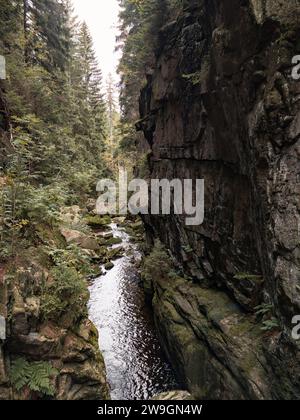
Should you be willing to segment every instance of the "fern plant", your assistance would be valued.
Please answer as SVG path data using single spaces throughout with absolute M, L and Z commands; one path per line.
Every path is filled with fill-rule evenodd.
M 267 304 L 265 303 L 261 305 L 260 305 L 255 308 L 256 312 L 255 311 L 256 316 L 264 316 L 268 314 L 272 311 L 273 307 L 271 304 Z
M 56 266 L 64 265 L 70 268 L 74 268 L 81 274 L 86 277 L 92 274 L 92 268 L 90 263 L 90 259 L 89 255 L 84 252 L 80 247 L 75 244 L 69 244 L 65 249 L 57 248 L 50 246 L 45 246 L 45 251 L 51 259 Z
M 255 308 L 256 312 L 255 313 L 256 317 L 260 319 L 262 323 L 261 331 L 268 332 L 278 329 L 280 326 L 278 321 L 273 315 L 272 317 L 272 313 L 274 309 L 273 305 L 265 303 L 261 304 L 263 305 L 260 305 Z
M 183 78 L 190 82 L 194 85 L 199 85 L 202 79 L 202 75 L 201 71 L 197 71 L 197 72 L 189 74 L 185 74 L 184 73 Z
M 267 332 L 275 330 L 279 328 L 280 326 L 278 320 L 276 318 L 272 317 L 272 318 L 263 322 L 263 327 L 262 325 L 261 330 Z
M 54 376 L 58 374 L 58 371 L 52 367 L 50 363 L 46 362 L 29 362 L 23 358 L 18 358 L 12 363 L 11 374 L 11 382 L 14 387 L 17 391 L 20 391 L 26 387 L 27 387 L 32 391 L 37 392 L 45 396 L 53 397 L 55 394 L 55 390 L 51 380 Z
M 43 292 L 41 303 L 41 311 L 45 320 L 57 320 L 57 318 L 61 318 L 68 313 L 70 317 L 72 317 L 74 321 L 85 315 L 88 298 L 88 294 L 84 278 L 74 267 L 69 267 L 67 263 L 63 263 L 51 270 L 51 276 L 54 280 L 52 284 L 46 286 L 45 290 Z
M 189 245 L 187 246 L 183 246 L 182 249 L 188 254 L 190 254 L 194 252 L 193 248 Z

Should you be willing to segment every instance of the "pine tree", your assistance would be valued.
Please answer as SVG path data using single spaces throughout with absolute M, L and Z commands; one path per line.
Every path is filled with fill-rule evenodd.
M 121 50 L 122 55 L 118 69 L 121 81 L 120 86 L 120 107 L 121 115 L 119 153 L 123 162 L 126 164 L 128 169 L 133 166 L 138 167 L 137 161 L 145 162 L 145 159 L 138 155 L 145 154 L 145 145 L 137 148 L 137 145 L 141 144 L 139 135 L 136 131 L 135 125 L 140 117 L 139 103 L 140 91 L 145 85 L 147 80 L 151 79 L 156 61 L 156 50 L 161 31 L 164 25 L 171 19 L 175 19 L 177 14 L 181 10 L 184 0 L 118 0 L 121 8 L 119 30 L 120 34 L 117 39 L 118 44 L 117 48 Z
M 68 3 L 55 0 L 23 0 L 23 20 L 24 42 L 24 54 L 26 63 L 32 62 L 36 62 L 42 65 L 48 70 L 57 68 L 64 69 L 69 56 L 69 42 L 70 36 L 67 25 L 68 7 Z
M 82 121 L 84 130 L 88 130 L 91 135 L 98 137 L 99 143 L 104 136 L 105 136 L 106 106 L 102 90 L 102 74 L 98 64 L 93 45 L 93 41 L 85 21 L 81 26 L 78 34 L 75 49 L 75 54 L 72 79 L 77 91 L 77 100 L 80 108 L 84 110 L 83 120 Z
M 83 90 L 82 92 L 91 107 L 94 108 L 104 99 L 101 92 L 102 84 L 102 75 L 98 64 L 93 46 L 93 42 L 87 25 L 84 21 L 81 26 L 79 31 L 77 45 L 76 56 L 79 67 L 79 74 L 81 87 Z
M 22 11 L 21 5 L 19 0 L 14 1 L 0 0 L 0 54 L 5 55 L 9 54 L 16 49 L 20 41 L 20 26 L 22 23 L 20 19 L 20 15 Z
M 108 134 L 106 142 L 106 159 L 109 163 L 109 167 L 112 168 L 114 173 L 117 173 L 118 169 L 119 161 L 117 158 L 120 139 L 120 133 L 119 129 L 120 123 L 120 118 L 119 111 L 117 107 L 116 102 L 117 93 L 116 91 L 117 87 L 114 81 L 112 74 L 109 74 L 107 79 L 106 86 L 106 94 L 107 112 L 108 130 Z
M 119 47 L 122 51 L 122 56 L 119 67 L 119 72 L 121 76 L 121 86 L 120 103 L 123 118 L 127 121 L 135 121 L 139 118 L 138 105 L 139 92 L 145 80 L 145 76 L 153 67 L 155 60 L 155 47 L 159 35 L 159 31 L 167 20 L 169 15 L 169 2 L 165 0 L 140 0 L 136 1 L 130 0 L 119 0 L 121 8 L 120 19 L 120 35 L 117 39 Z
M 3 28 L 3 37 L 0 41 L 0 53 L 11 54 L 8 60 L 8 78 L 6 82 L 7 100 L 12 118 L 12 131 L 15 153 L 26 156 L 29 177 L 27 183 L 32 184 L 33 180 L 41 185 L 59 182 L 66 192 L 72 193 L 73 200 L 95 188 L 95 183 L 104 167 L 101 155 L 104 148 L 104 138 L 106 134 L 107 119 L 105 99 L 102 93 L 102 77 L 93 48 L 92 40 L 86 24 L 81 26 L 73 15 L 71 0 L 17 0 L 10 2 L 0 0 L 0 34 Z M 6 38 L 4 29 L 8 31 Z
M 116 111 L 115 89 L 115 81 L 114 83 L 113 77 L 111 73 L 109 73 L 107 80 L 106 96 L 108 113 L 108 120 L 109 136 L 112 140 L 113 137 L 114 123 Z

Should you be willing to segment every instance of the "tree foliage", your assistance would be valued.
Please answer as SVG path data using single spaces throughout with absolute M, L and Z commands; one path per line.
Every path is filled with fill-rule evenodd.
M 134 172 L 138 171 L 139 152 L 144 154 L 146 145 L 139 147 L 140 137 L 136 132 L 135 125 L 140 117 L 139 103 L 140 91 L 151 78 L 155 69 L 156 57 L 157 52 L 162 29 L 171 19 L 175 19 L 178 12 L 182 6 L 182 0 L 119 0 L 121 9 L 120 16 L 120 34 L 117 40 L 118 45 L 117 48 L 121 50 L 122 54 L 118 70 L 121 78 L 120 89 L 120 102 L 121 116 L 119 158 L 122 163 L 133 168 Z
M 138 99 L 140 90 L 146 80 L 144 76 L 152 74 L 154 67 L 156 50 L 161 29 L 165 25 L 181 6 L 181 0 L 119 0 L 121 8 L 120 17 L 120 35 L 118 38 L 118 46 L 122 51 L 122 56 L 119 67 L 119 72 L 121 76 L 121 93 L 120 100 L 122 115 L 127 122 L 139 119 L 138 110 Z
M 16 237 L 24 237 L 33 226 L 40 222 L 54 224 L 59 206 L 66 204 L 79 203 L 94 191 L 97 181 L 107 170 L 103 157 L 107 132 L 107 116 L 105 99 L 102 93 L 102 75 L 94 52 L 92 39 L 86 24 L 78 22 L 74 16 L 70 0 L 17 0 L 9 2 L 0 0 L 0 53 L 6 57 L 7 67 L 7 79 L 4 84 L 11 123 L 11 147 L 0 171 L 2 183 L 0 210 L 0 238 L 4 254 L 15 254 L 15 244 L 20 242 Z M 28 221 L 25 227 L 23 220 Z
M 61 263 L 50 272 L 53 279 L 52 283 L 47 285 L 42 297 L 41 307 L 44 319 L 47 320 L 57 320 L 55 321 L 63 320 L 63 316 L 66 315 L 74 321 L 74 322 L 85 314 L 88 297 L 87 287 L 82 277 L 75 268 L 70 267 L 67 263 Z

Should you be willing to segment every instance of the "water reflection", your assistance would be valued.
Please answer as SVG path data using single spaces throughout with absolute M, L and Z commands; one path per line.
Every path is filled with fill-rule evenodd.
M 115 237 L 122 237 L 122 245 L 131 256 L 127 256 L 115 261 L 115 267 L 103 276 L 96 280 L 90 288 L 91 297 L 89 307 L 90 317 L 98 329 L 100 336 L 100 347 L 106 363 L 108 379 L 111 389 L 111 395 L 113 400 L 146 400 L 158 393 L 177 388 L 173 374 L 162 353 L 156 334 L 150 308 L 145 304 L 144 293 L 134 261 L 142 258 L 134 246 L 130 243 L 128 235 L 116 226 L 112 224 L 112 230 Z

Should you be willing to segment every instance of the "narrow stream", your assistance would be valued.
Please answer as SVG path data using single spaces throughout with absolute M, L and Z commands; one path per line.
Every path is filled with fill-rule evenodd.
M 95 280 L 90 289 L 89 316 L 96 326 L 100 334 L 99 344 L 104 357 L 107 370 L 108 379 L 111 389 L 111 396 L 113 400 L 146 400 L 162 392 L 177 388 L 173 373 L 163 355 L 155 330 L 151 310 L 145 303 L 145 298 L 138 271 L 134 263 L 142 258 L 135 245 L 131 243 L 128 235 L 115 224 L 111 224 L 111 229 L 114 236 L 122 239 L 122 244 L 127 254 L 114 262 L 114 268 Z

